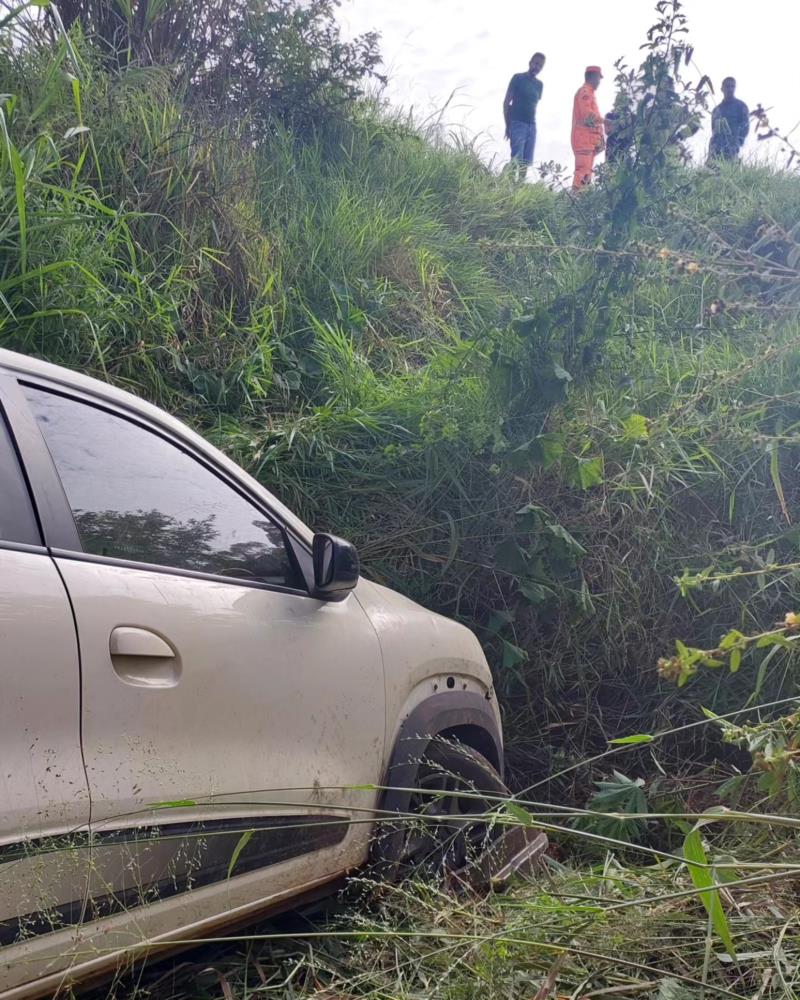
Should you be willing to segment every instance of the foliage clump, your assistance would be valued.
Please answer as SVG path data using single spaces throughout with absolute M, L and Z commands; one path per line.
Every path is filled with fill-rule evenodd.
M 47 34 L 62 26 L 71 32 L 78 27 L 106 65 L 120 70 L 155 66 L 167 69 L 173 85 L 181 89 L 189 106 L 209 106 L 213 114 L 254 117 L 262 128 L 273 118 L 305 126 L 322 123 L 327 116 L 345 111 L 351 102 L 362 95 L 366 82 L 383 79 L 377 70 L 380 59 L 377 32 L 369 32 L 350 40 L 344 39 L 336 15 L 342 0 L 228 0 L 224 3 L 208 0 L 59 0 L 47 31 L 47 18 L 40 21 Z

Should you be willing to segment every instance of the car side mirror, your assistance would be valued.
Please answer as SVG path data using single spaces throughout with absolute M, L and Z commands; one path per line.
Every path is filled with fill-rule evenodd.
M 314 597 L 330 600 L 343 599 L 357 584 L 360 568 L 358 555 L 354 545 L 333 535 L 325 533 L 316 533 L 312 543 L 312 554 L 314 581 Z

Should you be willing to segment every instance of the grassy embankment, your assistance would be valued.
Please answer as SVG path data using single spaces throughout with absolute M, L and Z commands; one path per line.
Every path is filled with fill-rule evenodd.
M 359 544 L 366 573 L 475 628 L 486 645 L 506 708 L 512 776 L 535 800 L 586 805 L 595 778 L 614 769 L 645 779 L 644 789 L 618 782 L 604 808 L 652 818 L 584 821 L 593 836 L 555 833 L 561 857 L 544 884 L 486 902 L 454 901 L 423 888 L 402 890 L 376 916 L 347 918 L 359 942 L 336 935 L 289 951 L 307 958 L 275 995 L 313 995 L 318 983 L 334 982 L 332 995 L 533 997 L 549 973 L 562 995 L 699 995 L 703 993 L 790 998 L 797 992 L 797 887 L 785 866 L 798 863 L 794 830 L 765 821 L 702 827 L 714 875 L 738 884 L 705 897 L 729 917 L 709 919 L 681 855 L 695 815 L 725 800 L 753 813 L 798 815 L 793 742 L 779 761 L 758 759 L 773 785 L 744 780 L 720 799 L 720 783 L 751 760 L 726 744 L 699 705 L 730 711 L 796 694 L 796 665 L 783 645 L 749 652 L 737 672 L 705 670 L 679 689 L 654 668 L 676 638 L 712 649 L 730 628 L 758 633 L 794 608 L 800 339 L 796 221 L 800 180 L 761 168 L 687 173 L 674 197 L 643 215 L 634 243 L 603 245 L 604 191 L 579 200 L 491 175 L 469 150 L 454 151 L 369 107 L 301 142 L 277 126 L 253 145 L 243 124 L 208 121 L 187 110 L 161 70 L 104 73 L 87 53 L 74 83 L 42 60 L 6 59 L 0 65 L 5 100 L 0 158 L 0 343 L 108 379 L 176 412 L 234 456 L 316 527 L 334 529 Z M 272 977 L 281 950 L 273 941 L 257 962 L 220 958 L 226 985 L 248 996 Z M 699 722 L 698 726 L 615 749 L 591 769 L 585 761 L 622 735 L 658 733 Z M 734 580 L 690 580 L 682 597 L 674 577 L 709 568 Z M 201 996 L 204 980 L 193 973 L 168 989 L 182 996 Z M 562 811 L 527 804 L 540 823 L 570 826 Z M 720 942 L 720 926 L 733 936 L 734 961 Z

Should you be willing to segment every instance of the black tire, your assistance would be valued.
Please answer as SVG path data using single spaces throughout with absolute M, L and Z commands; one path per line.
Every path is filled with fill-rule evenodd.
M 422 877 L 439 881 L 463 882 L 474 886 L 475 880 L 485 881 L 486 871 L 481 862 L 503 832 L 503 826 L 494 822 L 492 816 L 509 793 L 500 776 L 490 762 L 478 751 L 457 742 L 433 741 L 428 747 L 418 766 L 414 791 L 411 796 L 407 812 L 401 821 L 384 822 L 379 834 L 391 848 L 382 855 L 382 876 L 395 882 L 408 877 Z

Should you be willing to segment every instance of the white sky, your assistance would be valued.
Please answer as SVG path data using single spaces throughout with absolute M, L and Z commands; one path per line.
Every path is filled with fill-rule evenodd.
M 531 53 L 542 50 L 548 61 L 540 76 L 545 90 L 537 114 L 538 134 L 535 161 L 555 160 L 570 165 L 569 137 L 572 99 L 588 63 L 599 63 L 606 74 L 597 96 L 602 112 L 613 103 L 614 62 L 621 55 L 633 66 L 641 62 L 640 46 L 655 18 L 653 0 L 380 0 L 343 0 L 340 17 L 348 35 L 374 29 L 381 33 L 384 70 L 391 79 L 386 93 L 392 103 L 425 116 L 442 108 L 455 91 L 442 122 L 479 135 L 484 156 L 504 161 L 509 149 L 503 140 L 502 101 L 511 74 L 526 69 Z M 771 109 L 772 124 L 787 132 L 800 124 L 800 89 L 795 78 L 800 30 L 800 2 L 791 0 L 684 0 L 697 71 L 710 75 L 718 95 L 722 77 L 733 74 L 738 80 L 737 95 L 753 107 L 759 103 Z M 752 155 L 760 144 L 750 138 L 744 155 Z M 800 126 L 792 137 L 800 146 Z

